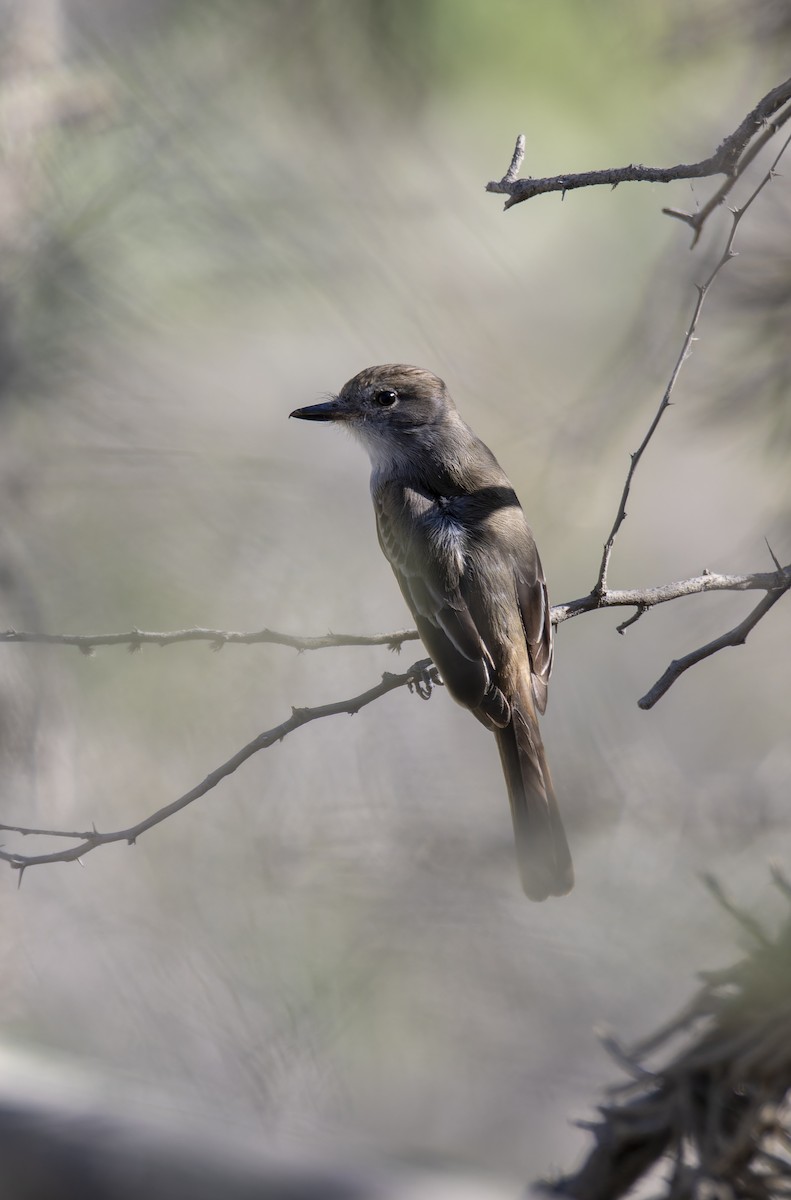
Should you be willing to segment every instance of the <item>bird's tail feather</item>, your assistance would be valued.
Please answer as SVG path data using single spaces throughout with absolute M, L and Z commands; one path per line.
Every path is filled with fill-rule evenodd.
M 512 814 L 518 862 L 523 888 L 530 900 L 542 901 L 548 897 L 565 895 L 572 889 L 574 882 L 573 866 L 538 728 L 532 697 L 517 697 L 513 698 L 511 723 L 495 732 L 507 786 Z

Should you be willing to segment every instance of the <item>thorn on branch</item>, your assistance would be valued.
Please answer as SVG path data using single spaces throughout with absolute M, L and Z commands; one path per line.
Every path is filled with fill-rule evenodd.
M 663 207 L 661 211 L 663 215 L 667 215 L 690 225 L 694 230 L 697 226 L 698 222 L 698 214 L 689 214 L 677 209 L 668 207 Z
M 765 535 L 764 539 L 768 550 L 778 574 L 782 576 L 783 572 L 783 569 L 779 560 L 773 550 L 768 540 Z

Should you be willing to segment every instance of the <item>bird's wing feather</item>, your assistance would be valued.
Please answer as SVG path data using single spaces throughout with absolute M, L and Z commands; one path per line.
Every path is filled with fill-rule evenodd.
M 465 565 L 463 547 L 454 545 L 450 530 L 444 537 L 442 524 L 434 519 L 434 508 L 425 498 L 407 488 L 386 484 L 372 490 L 380 545 L 396 576 L 405 599 L 416 620 L 421 637 L 450 691 L 459 702 L 474 710 L 483 709 L 481 718 L 498 726 L 510 719 L 510 706 L 494 684 L 494 665 L 489 651 L 461 590 Z
M 537 709 L 541 714 L 545 711 L 547 700 L 547 688 L 553 661 L 553 633 L 547 588 L 538 554 L 534 549 L 529 561 L 516 572 L 516 594 L 525 634 L 532 671 L 532 686 Z

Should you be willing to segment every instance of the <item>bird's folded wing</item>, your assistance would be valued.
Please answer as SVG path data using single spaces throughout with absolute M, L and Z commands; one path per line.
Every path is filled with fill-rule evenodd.
M 547 699 L 547 687 L 553 660 L 553 634 L 547 589 L 538 553 L 534 550 L 530 559 L 516 571 L 516 593 L 528 648 L 532 672 L 532 686 L 537 709 L 541 714 L 545 711 Z
M 393 569 L 405 599 L 415 618 L 422 639 L 439 669 L 444 681 L 455 698 L 472 709 L 483 707 L 485 715 L 498 726 L 510 719 L 510 706 L 494 684 L 494 666 L 490 653 L 462 594 L 461 585 L 465 567 L 463 547 L 455 543 L 450 522 L 445 530 L 439 520 L 435 522 L 427 504 L 406 490 L 382 488 L 373 495 L 380 545 Z
M 440 520 L 434 520 L 431 507 L 425 499 L 408 489 L 388 487 L 373 496 L 380 545 L 395 573 L 413 615 L 434 625 L 446 635 L 459 653 L 469 660 L 489 659 L 488 652 L 462 595 L 460 587 L 465 565 L 460 536 L 455 542 L 450 522 L 445 535 Z

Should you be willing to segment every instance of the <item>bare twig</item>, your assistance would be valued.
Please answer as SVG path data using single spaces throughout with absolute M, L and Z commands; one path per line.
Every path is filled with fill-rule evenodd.
M 699 576 L 650 588 L 626 589 L 604 589 L 600 595 L 594 592 L 575 600 L 552 606 L 552 621 L 556 625 L 582 614 L 604 608 L 617 607 L 632 607 L 644 611 L 661 604 L 687 596 L 714 591 L 738 591 L 757 590 L 769 592 L 777 591 L 782 592 L 791 588 L 791 564 L 775 572 L 759 572 L 751 574 L 733 575 L 706 572 Z M 631 622 L 627 622 L 617 628 L 622 631 Z
M 69 833 L 1 825 L 0 829 L 30 835 L 60 836 L 79 839 L 78 844 L 59 851 L 37 855 L 24 855 L 0 849 L 0 859 L 7 862 L 22 875 L 28 867 L 50 863 L 76 861 L 99 846 L 115 842 L 134 844 L 139 836 L 189 805 L 215 787 L 256 753 L 270 747 L 298 728 L 319 719 L 344 713 L 352 715 L 389 692 L 405 686 L 426 698 L 438 679 L 429 659 L 424 659 L 413 664 L 407 671 L 400 674 L 385 673 L 380 683 L 353 698 L 311 708 L 292 709 L 292 715 L 279 725 L 260 734 L 226 761 L 208 774 L 203 781 L 175 800 L 128 828 L 102 833 L 93 828 L 89 833 Z
M 253 632 L 240 632 L 195 627 L 173 631 L 153 632 L 136 629 L 123 633 L 74 635 L 70 634 L 50 634 L 12 630 L 0 631 L 0 643 L 42 643 L 75 646 L 84 654 L 90 655 L 96 647 L 106 645 L 126 645 L 133 653 L 147 643 L 163 647 L 176 643 L 202 641 L 210 642 L 212 649 L 219 650 L 226 644 L 275 644 L 293 648 L 299 652 L 334 647 L 365 646 L 386 646 L 398 652 L 404 642 L 418 639 L 418 632 L 411 629 L 376 635 L 329 634 L 321 636 L 296 636 L 265 629 Z
M 0 848 L 0 858 L 22 873 L 28 866 L 75 861 L 100 845 L 124 841 L 133 844 L 137 837 L 206 794 L 259 750 L 266 749 L 302 725 L 327 716 L 356 712 L 391 691 L 406 686 L 425 699 L 439 679 L 429 659 L 423 659 L 399 675 L 384 673 L 381 683 L 354 698 L 311 708 L 293 709 L 291 717 L 278 726 L 259 735 L 188 792 L 136 824 L 124 829 L 103 833 L 94 828 L 74 831 L 47 829 L 0 823 L 0 831 L 26 836 L 66 838 L 79 844 L 42 855 L 24 855 Z M 791 586 L 791 564 L 777 572 L 742 575 L 720 575 L 711 573 L 655 588 L 605 591 L 599 598 L 593 594 L 553 607 L 552 618 L 556 624 L 583 613 L 610 607 L 634 606 L 639 614 L 656 605 L 690 595 L 711 591 L 763 590 L 767 593 L 755 610 L 737 629 L 675 664 L 640 703 L 641 707 L 651 707 L 687 667 L 726 645 L 739 645 L 761 617 Z M 328 635 L 323 638 L 302 638 L 265 631 L 248 634 L 214 630 L 193 629 L 169 632 L 96 635 L 49 635 L 8 631 L 0 636 L 0 641 L 76 645 L 85 653 L 97 645 L 130 645 L 134 650 L 147 641 L 164 646 L 174 642 L 203 640 L 223 644 L 228 641 L 248 644 L 265 641 L 305 649 L 337 645 L 396 645 L 417 637 L 416 630 L 368 637 L 352 635 Z
M 749 165 L 765 146 L 791 117 L 791 105 L 773 121 L 769 122 L 763 132 L 745 152 L 739 164 L 739 173 L 728 177 L 720 187 L 700 209 L 693 213 L 686 213 L 680 210 L 668 207 L 662 209 L 663 213 L 678 219 L 689 225 L 695 231 L 690 249 L 697 244 L 705 222 L 714 210 L 720 205 Z
M 750 143 L 771 118 L 791 100 L 791 77 L 765 95 L 734 131 L 724 139 L 712 155 L 696 163 L 682 164 L 667 168 L 654 168 L 636 164 L 615 168 L 536 179 L 532 178 L 520 179 L 516 177 L 524 156 L 524 135 L 520 135 L 509 169 L 500 180 L 488 182 L 486 191 L 506 195 L 505 209 L 510 208 L 541 193 L 568 191 L 586 187 L 603 185 L 616 186 L 620 183 L 640 181 L 666 183 L 683 179 L 703 178 L 723 174 L 735 180 L 752 160 Z M 774 120 L 775 132 L 791 115 L 790 108 Z M 727 192 L 722 190 L 718 204 Z
M 638 702 L 639 707 L 644 710 L 652 708 L 682 674 L 692 666 L 722 649 L 742 645 L 751 631 L 788 589 L 787 584 L 785 588 L 768 593 L 740 624 L 721 636 L 681 658 L 673 661 L 661 677 Z
M 274 644 L 293 648 L 300 652 L 331 647 L 382 646 L 398 650 L 404 642 L 419 640 L 418 631 L 411 629 L 373 635 L 331 634 L 319 636 L 299 636 L 268 630 L 241 632 L 195 627 L 186 629 L 167 631 L 146 631 L 135 629 L 128 632 L 100 634 L 57 634 L 9 629 L 0 632 L 0 644 L 40 644 L 73 646 L 89 656 L 98 646 L 125 646 L 135 652 L 148 643 L 162 647 L 184 642 L 207 642 L 218 650 L 227 644 Z M 650 588 L 622 589 L 606 589 L 599 597 L 591 593 L 574 600 L 554 605 L 551 611 L 552 622 L 556 625 L 582 614 L 612 607 L 633 607 L 644 610 L 686 596 L 712 591 L 771 590 L 791 586 L 791 564 L 776 571 L 736 575 L 705 572 L 699 576 Z
M 706 297 L 715 279 L 725 264 L 735 256 L 733 245 L 738 227 L 745 214 L 774 175 L 779 161 L 789 144 L 790 137 L 784 143 L 771 165 L 743 205 L 732 213 L 731 228 L 723 252 L 703 284 L 697 286 L 697 298 L 683 342 L 658 409 L 639 447 L 632 455 L 616 516 L 611 530 L 604 547 L 598 578 L 593 590 L 596 595 L 606 589 L 608 569 L 615 539 L 626 516 L 626 507 L 634 475 L 641 459 L 657 428 L 664 413 L 671 403 L 671 398 L 682 367 L 689 355 Z

